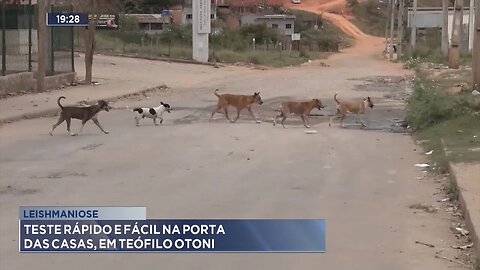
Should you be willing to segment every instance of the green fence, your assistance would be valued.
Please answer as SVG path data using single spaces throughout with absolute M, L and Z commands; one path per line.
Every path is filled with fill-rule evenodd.
M 35 72 L 37 69 L 37 52 L 38 44 L 37 27 L 38 17 L 37 6 L 30 3 L 24 4 L 7 4 L 5 0 L 0 5 L 0 66 L 1 70 L 0 75 L 4 76 L 8 74 L 22 72 L 31 71 Z M 47 44 L 46 48 L 47 62 L 47 75 L 50 75 L 74 71 L 73 44 L 73 32 L 72 27 L 47 27 Z M 66 6 L 53 6 L 49 8 L 54 12 L 70 11 L 72 7 Z

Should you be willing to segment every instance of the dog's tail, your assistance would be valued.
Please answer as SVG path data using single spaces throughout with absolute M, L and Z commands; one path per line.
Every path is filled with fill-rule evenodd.
M 334 99 L 337 104 L 341 104 L 340 103 L 337 98 L 338 93 L 335 93 L 334 98 Z
M 221 96 L 217 93 L 219 90 L 220 89 L 215 89 L 214 91 L 214 95 L 218 97 L 219 97 Z
M 142 108 L 141 110 L 141 108 L 136 108 L 131 111 L 141 113 Z
M 64 96 L 60 96 L 57 100 L 58 107 L 59 106 L 62 110 L 64 108 L 60 102 L 61 99 L 66 99 L 66 97 Z

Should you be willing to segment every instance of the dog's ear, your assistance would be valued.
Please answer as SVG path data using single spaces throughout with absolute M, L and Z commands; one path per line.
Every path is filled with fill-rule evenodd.
M 163 101 L 162 103 L 161 101 L 161 105 L 164 105 Z

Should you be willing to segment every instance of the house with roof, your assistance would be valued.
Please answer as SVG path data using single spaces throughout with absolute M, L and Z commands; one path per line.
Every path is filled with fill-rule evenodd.
M 274 14 L 270 15 L 245 15 L 241 16 L 241 25 L 261 24 L 265 24 L 269 28 L 277 30 L 281 35 L 286 36 L 291 36 L 294 32 L 295 16 L 286 14 Z
M 162 32 L 171 22 L 171 17 L 167 14 L 124 14 L 128 18 L 134 18 L 138 25 L 138 29 L 148 34 L 157 34 Z

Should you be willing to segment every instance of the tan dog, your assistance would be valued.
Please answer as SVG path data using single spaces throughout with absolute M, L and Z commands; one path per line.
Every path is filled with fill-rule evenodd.
M 360 117 L 360 114 L 364 114 L 366 110 L 367 107 L 373 108 L 374 106 L 373 102 L 372 102 L 370 97 L 364 98 L 363 102 L 346 102 L 348 101 L 340 102 L 338 101 L 337 96 L 338 92 L 334 95 L 334 99 L 337 104 L 337 111 L 335 116 L 339 117 L 341 125 L 343 126 L 343 121 L 346 117 L 347 113 L 351 113 L 356 115 L 358 120 L 364 128 L 366 126 Z M 331 126 L 333 117 L 330 118 L 329 126 Z
M 281 117 L 282 117 L 281 125 L 285 128 L 284 123 L 290 114 L 294 114 L 299 115 L 302 119 L 303 123 L 306 128 L 310 128 L 308 117 L 311 111 L 315 108 L 320 109 L 324 108 L 324 107 L 319 99 L 313 99 L 309 101 L 299 102 L 283 102 L 281 107 L 281 111 L 279 115 L 274 118 L 273 123 L 274 127 L 276 124 L 276 120 Z
M 217 104 L 217 108 L 212 112 L 210 120 L 212 119 L 215 113 L 222 109 L 223 109 L 226 117 L 229 121 L 233 123 L 237 121 L 239 117 L 241 110 L 246 108 L 254 120 L 258 123 L 261 122 L 254 116 L 252 110 L 251 112 L 251 107 L 254 103 L 263 104 L 261 97 L 259 92 L 256 92 L 252 95 L 244 95 L 224 94 L 220 95 L 216 92 L 220 89 L 215 89 L 214 93 L 219 99 Z M 228 107 L 233 105 L 237 110 L 237 115 L 234 121 L 229 118 L 228 113 Z

